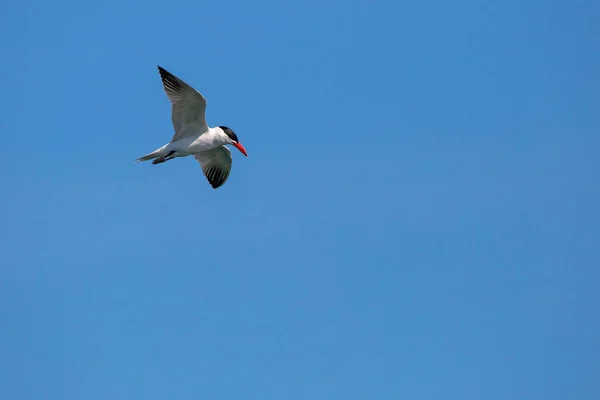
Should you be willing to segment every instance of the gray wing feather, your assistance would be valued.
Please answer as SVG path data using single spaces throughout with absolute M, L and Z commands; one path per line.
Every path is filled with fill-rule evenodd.
M 225 145 L 217 148 L 199 153 L 194 154 L 195 159 L 200 163 L 203 172 L 211 186 L 215 189 L 223 185 L 227 180 L 230 173 L 232 162 L 232 158 L 230 150 Z
M 188 136 L 198 135 L 207 131 L 208 127 L 205 118 L 205 112 L 207 103 L 204 97 L 195 89 L 163 68 L 158 66 L 164 89 L 168 98 L 172 105 L 172 121 L 175 132 L 172 141 Z

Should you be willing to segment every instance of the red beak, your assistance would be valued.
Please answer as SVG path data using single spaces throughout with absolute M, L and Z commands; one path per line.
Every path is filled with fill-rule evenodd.
M 247 153 L 245 149 L 239 142 L 236 142 L 232 144 L 235 147 L 243 154 L 247 157 Z

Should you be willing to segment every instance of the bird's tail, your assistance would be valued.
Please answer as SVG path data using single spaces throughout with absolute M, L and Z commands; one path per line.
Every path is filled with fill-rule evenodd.
M 135 160 L 138 162 L 145 161 L 146 161 L 161 157 L 166 155 L 168 152 L 167 150 L 168 144 L 157 149 L 152 152 L 141 157 Z
M 155 158 L 160 157 L 160 155 L 158 151 L 155 151 L 153 152 L 136 159 L 136 162 L 146 161 L 151 160 Z

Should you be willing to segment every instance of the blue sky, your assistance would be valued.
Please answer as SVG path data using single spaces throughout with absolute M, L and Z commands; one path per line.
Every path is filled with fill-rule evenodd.
M 599 3 L 590 1 L 415 2 L 321 1 L 109 2 L 8 2 L 0 18 L 3 55 L 0 126 L 3 136 L 0 242 L 0 399 L 376 399 L 599 399 L 600 326 L 597 316 L 600 281 L 600 160 Z M 233 127 L 250 155 L 247 159 L 234 150 L 232 175 L 222 189 L 211 189 L 194 159 L 179 159 L 157 166 L 132 161 L 167 142 L 172 134 L 169 105 L 157 72 L 158 63 L 206 95 L 208 124 Z

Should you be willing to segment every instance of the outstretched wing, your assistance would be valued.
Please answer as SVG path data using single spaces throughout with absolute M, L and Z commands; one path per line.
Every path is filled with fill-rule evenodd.
M 215 189 L 221 186 L 225 183 L 229 176 L 232 164 L 232 158 L 230 150 L 224 146 L 222 146 L 217 148 L 199 153 L 194 154 L 195 159 L 200 163 L 203 172 L 211 186 Z
M 166 94 L 172 104 L 172 121 L 175 132 L 172 141 L 188 136 L 199 135 L 209 130 L 205 119 L 205 112 L 207 103 L 204 97 L 196 90 L 180 79 L 176 77 L 158 65 L 158 68 Z

